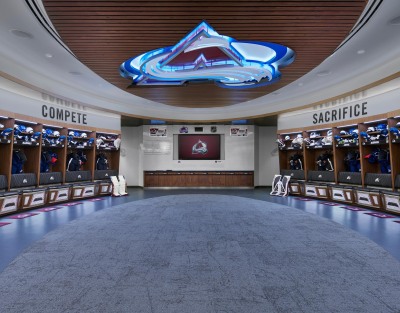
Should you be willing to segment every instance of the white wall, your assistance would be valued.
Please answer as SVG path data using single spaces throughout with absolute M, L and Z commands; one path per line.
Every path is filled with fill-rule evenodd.
M 143 140 L 143 127 L 121 127 L 122 133 L 120 160 L 120 174 L 124 175 L 127 181 L 128 186 L 143 186 L 143 171 L 142 167 L 143 161 L 143 153 L 140 148 Z
M 302 110 L 296 110 L 278 115 L 278 130 L 299 129 L 312 126 L 322 127 L 326 124 L 335 123 L 343 121 L 348 121 L 350 125 L 355 118 L 364 118 L 390 112 L 398 111 L 400 107 L 400 78 L 396 78 L 380 85 L 371 88 L 339 99 Z M 333 111 L 335 111 L 335 118 L 333 118 Z
M 176 171 L 185 170 L 214 170 L 251 171 L 255 170 L 255 157 L 254 153 L 255 135 L 253 126 L 246 126 L 248 129 L 248 137 L 236 137 L 230 136 L 230 125 L 217 125 L 217 134 L 224 134 L 225 142 L 225 160 L 216 161 L 212 160 L 174 160 L 173 155 L 173 135 L 179 133 L 179 125 L 167 126 L 167 137 L 153 137 L 149 136 L 149 128 L 158 126 L 122 127 L 121 155 L 120 162 L 120 173 L 124 175 L 129 186 L 143 186 L 143 170 L 172 170 Z M 204 134 L 210 134 L 210 125 L 203 125 L 204 129 Z M 194 133 L 194 126 L 189 126 L 189 133 Z
M 277 137 L 276 135 L 277 127 L 256 127 L 255 130 L 255 179 L 254 177 L 255 186 L 270 186 L 274 175 L 279 173 L 279 155 L 277 145 L 275 141 Z
M 254 127 L 251 125 L 246 126 L 248 129 L 248 137 L 238 137 L 230 136 L 230 129 L 231 125 L 217 125 L 217 132 L 212 134 L 223 134 L 225 141 L 225 160 L 216 161 L 212 160 L 174 160 L 173 155 L 173 134 L 179 134 L 180 125 L 167 125 L 167 137 L 153 137 L 149 135 L 149 128 L 158 126 L 143 126 L 143 144 L 146 151 L 144 155 L 143 170 L 172 170 L 176 171 L 185 170 L 221 170 L 254 171 Z M 189 134 L 211 134 L 210 129 L 212 125 L 203 125 L 204 133 L 194 133 L 194 126 L 187 126 L 189 129 Z M 151 152 L 152 148 L 155 152 Z

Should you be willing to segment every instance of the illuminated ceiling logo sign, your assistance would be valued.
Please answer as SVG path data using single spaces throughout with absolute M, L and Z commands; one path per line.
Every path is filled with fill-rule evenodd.
M 200 140 L 192 147 L 192 154 L 201 154 L 203 155 L 207 153 L 208 152 L 207 145 L 206 143 Z
M 132 58 L 121 64 L 120 69 L 121 76 L 132 80 L 132 85 L 150 86 L 159 85 L 182 85 L 192 81 L 214 81 L 218 86 L 226 88 L 245 88 L 256 87 L 271 84 L 280 78 L 279 68 L 289 65 L 294 61 L 295 55 L 294 51 L 287 47 L 279 44 L 265 42 L 239 41 L 226 36 L 220 35 L 206 22 L 202 22 L 178 43 L 174 46 L 157 49 Z

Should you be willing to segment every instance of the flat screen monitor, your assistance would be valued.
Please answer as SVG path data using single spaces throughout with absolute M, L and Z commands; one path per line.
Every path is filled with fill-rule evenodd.
M 221 160 L 221 139 L 220 135 L 191 135 L 178 135 L 178 160 Z

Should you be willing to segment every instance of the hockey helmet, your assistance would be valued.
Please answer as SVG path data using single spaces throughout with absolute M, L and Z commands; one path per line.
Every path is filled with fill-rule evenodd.
M 286 135 L 285 138 L 285 140 L 290 140 L 291 139 L 289 135 Z
M 113 143 L 115 148 L 118 149 L 120 148 L 121 143 L 121 139 L 120 138 L 116 138 Z
M 277 139 L 276 141 L 277 143 L 279 148 L 284 148 L 285 146 L 285 144 L 281 139 Z
M 8 136 L 13 132 L 13 128 L 8 128 L 4 129 L 1 133 L 1 136 Z
M 368 127 L 367 132 L 374 132 L 375 131 L 375 127 Z
M 310 134 L 310 138 L 315 138 L 321 135 L 317 132 L 311 132 Z
M 75 136 L 75 132 L 73 131 L 69 131 L 68 135 L 74 137 Z
M 360 136 L 363 138 L 367 138 L 366 139 L 370 137 L 370 135 L 366 132 L 360 132 Z
M 53 136 L 58 137 L 60 136 L 60 132 L 58 131 L 54 131 L 53 134 Z
M 41 132 L 39 131 L 32 134 L 32 139 L 36 139 L 35 140 L 40 138 Z
M 381 130 L 380 131 L 380 136 L 386 138 L 388 135 L 388 130 L 387 129 L 383 129 Z
M 26 133 L 32 134 L 34 131 L 32 127 L 27 127 L 25 130 Z
M 376 126 L 376 130 L 378 131 L 387 130 L 387 124 L 379 124 Z
M 80 134 L 80 137 L 83 138 L 87 138 L 87 134 L 83 132 L 83 133 Z
M 397 136 L 400 134 L 399 129 L 396 127 L 391 127 L 390 130 L 391 133 Z

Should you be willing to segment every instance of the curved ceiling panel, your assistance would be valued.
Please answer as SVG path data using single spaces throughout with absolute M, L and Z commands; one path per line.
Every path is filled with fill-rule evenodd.
M 366 0 L 332 1 L 283 1 L 244 1 L 240 0 L 220 1 L 190 1 L 184 0 L 166 1 L 75 1 L 43 0 L 45 9 L 61 39 L 76 56 L 83 63 L 107 81 L 127 92 L 149 100 L 177 107 L 200 108 L 221 107 L 233 105 L 252 100 L 273 92 L 296 80 L 317 66 L 337 48 L 349 33 L 359 17 L 366 4 Z M 129 81 L 119 75 L 119 67 L 122 62 L 134 56 L 163 47 L 174 45 L 204 19 L 219 33 L 239 40 L 275 42 L 289 47 L 296 52 L 296 59 L 294 63 L 282 69 L 282 79 L 275 84 L 244 90 L 225 89 L 217 87 L 214 83 L 195 83 L 184 86 L 129 87 Z

